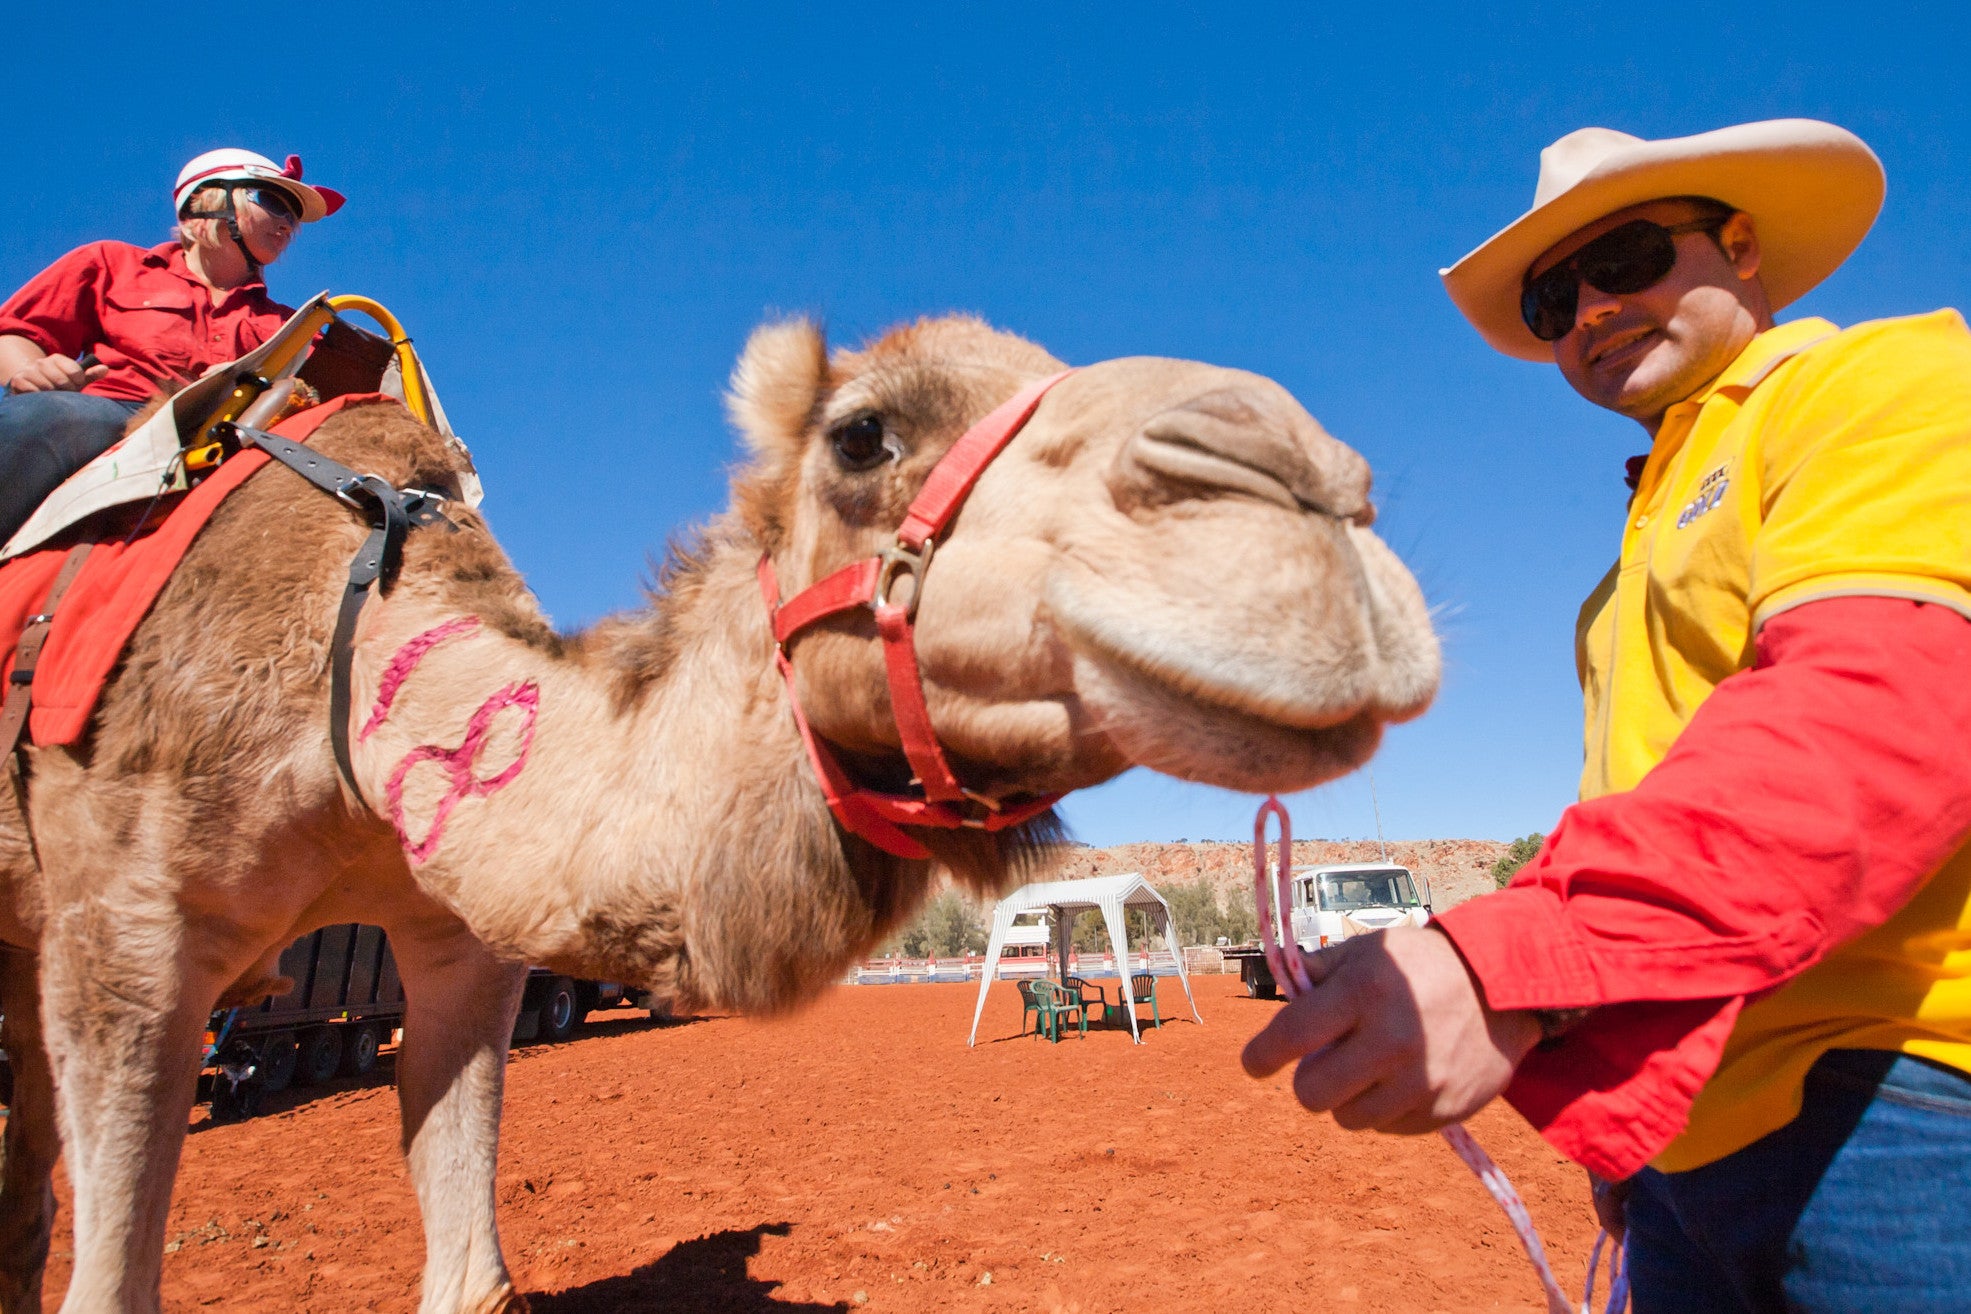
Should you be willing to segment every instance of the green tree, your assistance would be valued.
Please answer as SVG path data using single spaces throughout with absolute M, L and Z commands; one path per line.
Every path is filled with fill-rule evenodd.
M 989 941 L 983 910 L 956 890 L 946 889 L 931 900 L 917 917 L 893 937 L 886 950 L 912 958 L 960 956 L 968 952 L 982 952 Z
M 1098 909 L 1085 909 L 1077 914 L 1066 914 L 1074 917 L 1071 938 L 1071 945 L 1082 954 L 1110 952 L 1111 944 L 1105 919 Z M 1148 909 L 1124 908 L 1125 932 L 1129 936 L 1132 952 L 1147 947 L 1161 947 L 1163 937 L 1155 932 L 1153 914 Z
M 1169 885 L 1162 891 L 1171 909 L 1175 932 L 1180 943 L 1186 946 L 1212 946 L 1221 935 L 1233 943 L 1243 943 L 1255 937 L 1257 924 L 1251 891 L 1242 885 L 1234 886 L 1222 899 L 1213 884 L 1205 879 Z
M 1242 882 L 1231 889 L 1224 900 L 1220 933 L 1233 944 L 1242 944 L 1257 940 L 1258 926 L 1253 889 Z
M 1216 892 L 1208 881 L 1197 880 L 1167 886 L 1161 891 L 1170 908 L 1175 935 L 1181 945 L 1211 945 L 1220 931 L 1224 918 Z
M 1513 840 L 1507 850 L 1492 865 L 1490 870 L 1494 878 L 1496 887 L 1503 888 L 1509 883 L 1515 873 L 1538 853 L 1544 841 L 1544 834 L 1537 832 Z

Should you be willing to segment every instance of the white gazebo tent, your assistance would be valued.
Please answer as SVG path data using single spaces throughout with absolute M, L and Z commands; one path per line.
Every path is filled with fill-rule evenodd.
M 1125 907 L 1150 909 L 1153 924 L 1173 951 L 1178 977 L 1197 1020 L 1201 1022 L 1188 981 L 1181 946 L 1177 946 L 1169 908 L 1160 894 L 1135 872 L 1086 879 L 1035 883 L 1023 886 L 999 902 L 995 909 L 969 1044 L 976 1044 L 976 1034 L 990 984 L 994 981 L 1009 929 L 1018 915 L 1042 910 L 1051 913 L 1057 958 L 1064 977 L 1069 959 L 1072 921 L 1076 911 L 1100 910 L 1114 950 L 1125 995 L 1129 975 Z M 1133 1037 L 1140 1043 L 1134 1007 L 1127 1009 Z

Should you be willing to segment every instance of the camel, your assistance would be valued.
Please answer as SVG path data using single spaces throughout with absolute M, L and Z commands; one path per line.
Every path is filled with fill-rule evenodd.
M 1011 829 L 915 830 L 930 858 L 900 858 L 842 829 L 829 814 L 795 725 L 756 571 L 765 553 L 788 595 L 885 543 L 925 473 L 962 430 L 1024 385 L 1064 368 L 1041 348 L 969 317 L 925 320 L 833 354 L 815 325 L 794 319 L 755 330 L 731 379 L 728 408 L 745 447 L 727 509 L 671 554 L 646 607 L 566 638 L 555 633 L 477 513 L 453 503 L 457 532 L 413 531 L 395 585 L 365 610 L 356 638 L 350 735 L 356 792 L 340 782 L 328 743 L 328 641 L 343 576 L 366 526 L 283 468 L 259 471 L 220 507 L 134 637 L 80 748 L 28 751 L 29 834 L 0 826 L 0 995 L 16 1085 L 0 1190 L 0 1311 L 36 1310 L 53 1209 L 49 1174 L 63 1146 L 74 1187 L 74 1268 L 64 1311 L 157 1310 L 167 1209 L 194 1093 L 201 1031 L 216 1001 L 265 997 L 280 948 L 311 928 L 354 920 L 382 925 L 392 940 L 409 1002 L 398 1066 L 403 1148 L 426 1228 L 422 1312 L 524 1310 L 500 1253 L 493 1198 L 502 1073 L 526 964 L 639 985 L 690 1007 L 780 1014 L 808 1001 L 919 906 L 937 863 L 980 892 L 1043 869 L 1061 829 L 1050 812 Z M 999 797 L 1081 789 L 1134 765 L 1247 791 L 1300 789 L 1355 768 L 1376 748 L 1383 724 L 1419 714 L 1435 693 L 1439 655 L 1419 589 L 1373 531 L 1369 468 L 1270 379 L 1196 362 L 1134 357 L 1087 366 L 1061 381 L 980 480 L 918 583 L 917 657 L 936 734 L 968 789 Z M 789 644 L 801 704 L 858 779 L 906 785 L 875 628 L 866 613 L 818 623 Z M 460 465 L 444 442 L 397 407 L 355 406 L 321 426 L 313 447 L 401 486 L 456 487 Z M 554 441 L 621 442 L 597 416 Z M 586 514 L 637 515 L 605 495 Z

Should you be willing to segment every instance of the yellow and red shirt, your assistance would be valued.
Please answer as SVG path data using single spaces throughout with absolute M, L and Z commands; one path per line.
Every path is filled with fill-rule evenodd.
M 1619 562 L 1583 608 L 1577 648 L 1587 716 L 1582 798 L 1509 889 L 1452 910 L 1441 919 L 1496 1008 L 1597 1006 L 1585 1025 L 1528 1058 L 1508 1095 L 1562 1149 L 1608 1175 L 1625 1176 L 1647 1159 L 1672 1172 L 1709 1163 L 1782 1126 L 1797 1114 L 1805 1070 L 1831 1047 L 1905 1050 L 1971 1071 L 1971 751 L 1971 624 L 1971 334 L 1954 311 L 1840 329 L 1803 319 L 1762 333 L 1716 381 L 1666 415 L 1628 511 Z

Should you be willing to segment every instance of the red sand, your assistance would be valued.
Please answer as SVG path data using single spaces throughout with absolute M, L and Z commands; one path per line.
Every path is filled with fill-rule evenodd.
M 1346 1134 L 1295 1106 L 1282 1078 L 1256 1084 L 1237 1067 L 1238 1048 L 1279 1004 L 1244 999 L 1235 976 L 1196 979 L 1204 1026 L 1191 1021 L 1174 979 L 1159 984 L 1167 1024 L 1134 1048 L 1126 1031 L 1098 1031 L 1057 1044 L 1021 1037 L 1014 987 L 994 985 L 975 1050 L 965 1048 L 975 985 L 839 987 L 802 1017 L 768 1024 L 724 1017 L 662 1027 L 602 1013 L 586 1039 L 518 1050 L 510 1068 L 498 1196 L 506 1256 L 538 1314 L 642 1310 L 1138 1311 L 1336 1309 L 1380 1312 L 1541 1309 L 1539 1288 L 1502 1215 L 1440 1141 Z M 167 1233 L 166 1308 L 413 1311 L 423 1240 L 398 1145 L 395 1099 L 383 1069 L 370 1085 L 286 1094 L 255 1122 L 212 1127 L 195 1114 Z M 1498 1106 L 1472 1126 L 1526 1196 L 1566 1284 L 1576 1283 L 1592 1235 L 1583 1177 Z M 57 1304 L 69 1267 L 65 1182 L 47 1302 Z

